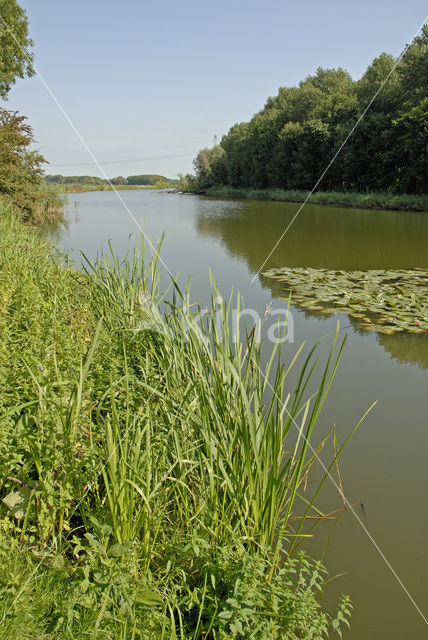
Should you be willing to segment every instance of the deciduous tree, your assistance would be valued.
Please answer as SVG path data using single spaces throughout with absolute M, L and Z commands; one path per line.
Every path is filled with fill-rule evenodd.
M 33 43 L 29 36 L 28 27 L 28 22 L 25 10 L 22 9 L 15 0 L 1 0 L 0 5 L 0 97 L 6 99 L 11 88 L 18 77 L 22 78 L 26 76 L 30 76 L 34 74 L 33 62 L 34 58 L 31 48 Z

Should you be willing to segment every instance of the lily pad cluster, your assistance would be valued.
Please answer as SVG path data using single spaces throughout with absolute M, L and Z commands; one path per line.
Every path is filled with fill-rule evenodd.
M 428 333 L 428 270 L 417 269 L 411 270 L 382 270 L 354 271 L 302 268 L 274 268 L 262 273 L 266 278 L 274 280 L 292 294 L 292 302 L 302 308 L 327 315 L 338 313 L 345 313 L 356 319 L 363 329 L 376 331 L 387 334 L 403 331 L 414 333 Z

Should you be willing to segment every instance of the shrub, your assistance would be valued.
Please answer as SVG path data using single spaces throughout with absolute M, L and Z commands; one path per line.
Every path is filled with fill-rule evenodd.
M 26 118 L 15 111 L 10 111 L 0 108 L 0 193 L 19 208 L 24 219 L 40 220 L 44 217 L 58 212 L 62 208 L 62 203 L 57 192 L 47 185 L 44 180 L 42 165 L 47 162 L 42 155 L 29 147 L 34 143 L 33 131 Z

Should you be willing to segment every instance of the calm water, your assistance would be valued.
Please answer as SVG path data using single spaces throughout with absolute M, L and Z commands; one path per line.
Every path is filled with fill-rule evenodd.
M 373 539 L 420 608 L 428 616 L 428 568 L 427 545 L 428 517 L 428 337 L 399 335 L 385 336 L 363 332 L 351 324 L 348 316 L 320 317 L 293 308 L 295 342 L 312 344 L 334 328 L 338 318 L 348 339 L 343 359 L 323 414 L 319 435 L 334 423 L 342 439 L 351 430 L 368 407 L 377 399 L 377 404 L 348 445 L 341 460 L 341 474 L 344 491 Z M 246 305 L 262 314 L 269 302 L 275 308 L 284 308 L 283 293 L 262 277 L 250 282 L 300 205 L 284 203 L 226 201 L 158 192 L 122 191 L 121 196 L 154 244 L 166 232 L 161 256 L 172 273 L 179 274 L 182 284 L 191 276 L 192 300 L 207 300 L 209 293 L 209 268 L 214 272 L 220 290 L 226 296 L 232 288 L 243 293 Z M 399 268 L 428 267 L 428 214 L 368 211 L 306 206 L 265 267 L 298 266 L 350 269 Z M 325 597 L 328 606 L 340 592 L 350 593 L 355 608 L 351 631 L 343 633 L 347 640 L 395 640 L 428 638 L 427 626 L 368 535 L 352 514 L 347 512 L 333 522 L 320 525 L 309 548 L 314 557 L 323 557 L 331 575 L 347 572 L 332 582 Z M 124 254 L 140 233 L 114 192 L 96 192 L 70 195 L 69 226 L 56 241 L 68 250 L 77 260 L 81 249 L 90 259 L 106 247 L 110 238 L 118 254 Z M 322 496 L 322 507 L 329 512 L 342 507 L 337 491 L 330 482 Z

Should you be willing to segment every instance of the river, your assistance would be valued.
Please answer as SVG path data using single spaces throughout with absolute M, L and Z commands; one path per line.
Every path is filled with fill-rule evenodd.
M 345 495 L 357 513 L 343 512 L 336 520 L 321 524 L 308 546 L 313 557 L 322 557 L 331 575 L 343 574 L 329 584 L 324 599 L 328 607 L 339 592 L 349 593 L 355 608 L 350 631 L 343 632 L 346 640 L 394 640 L 427 638 L 427 628 L 418 606 L 427 617 L 428 571 L 427 542 L 428 520 L 428 336 L 397 334 L 391 336 L 362 331 L 345 315 L 327 317 L 292 308 L 295 344 L 290 346 L 290 352 L 305 339 L 309 345 L 334 329 L 339 318 L 342 335 L 348 335 L 344 356 L 322 415 L 321 430 L 335 423 L 339 437 L 344 439 L 373 401 L 378 401 L 345 449 L 339 466 Z M 210 268 L 224 297 L 232 290 L 242 292 L 246 306 L 263 316 L 268 303 L 275 309 L 285 309 L 284 293 L 261 276 L 255 275 L 300 205 L 289 203 L 230 201 L 152 191 L 121 191 L 120 198 L 113 192 L 70 194 L 67 216 L 68 224 L 56 238 L 57 245 L 69 250 L 72 257 L 78 261 L 80 249 L 91 260 L 102 250 L 107 250 L 110 238 L 117 253 L 122 256 L 140 234 L 136 221 L 155 244 L 165 231 L 161 257 L 167 267 L 184 285 L 191 276 L 191 300 L 206 301 L 209 296 L 209 272 Z M 290 266 L 338 269 L 428 268 L 428 214 L 357 210 L 306 205 L 263 268 Z M 337 490 L 331 482 L 321 496 L 321 505 L 328 513 L 343 506 Z

